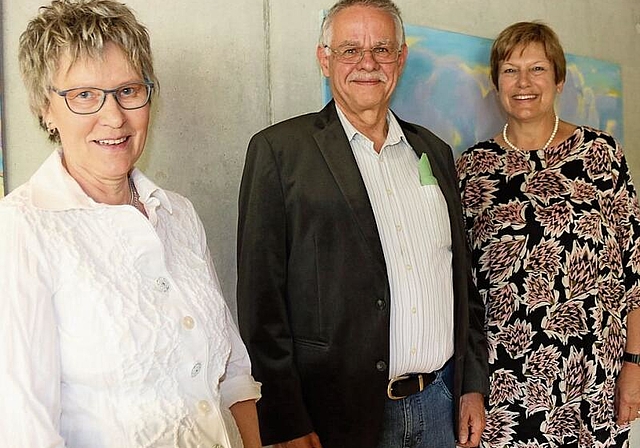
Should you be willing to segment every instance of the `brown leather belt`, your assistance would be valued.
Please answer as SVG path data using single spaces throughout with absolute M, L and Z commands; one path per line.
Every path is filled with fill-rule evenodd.
M 436 379 L 437 373 L 433 372 L 434 373 L 418 373 L 399 376 L 394 378 L 389 381 L 387 389 L 387 397 L 393 400 L 398 400 L 422 391 Z

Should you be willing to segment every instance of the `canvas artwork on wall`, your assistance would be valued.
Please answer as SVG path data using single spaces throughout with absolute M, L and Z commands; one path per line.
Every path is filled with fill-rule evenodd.
M 492 40 L 468 35 L 419 26 L 407 25 L 405 29 L 409 55 L 406 66 L 391 103 L 392 110 L 404 120 L 420 124 L 431 130 L 451 146 L 456 156 L 475 143 L 493 137 L 502 129 L 505 119 L 500 109 L 496 92 L 490 80 L 489 56 Z M 561 119 L 580 125 L 586 125 L 607 131 L 623 143 L 622 86 L 620 65 L 612 63 L 566 53 L 567 65 L 567 77 L 563 92 L 557 100 L 556 111 Z M 323 83 L 323 100 L 328 101 L 331 96 L 326 79 Z

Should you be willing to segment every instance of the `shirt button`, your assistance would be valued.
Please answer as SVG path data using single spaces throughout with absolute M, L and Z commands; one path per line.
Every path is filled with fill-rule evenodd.
M 417 308 L 416 307 L 412 307 L 411 309 L 411 313 L 414 314 L 418 313 L 417 312 Z
M 401 225 L 397 225 L 395 226 L 397 231 L 400 232 L 402 231 L 402 227 Z
M 194 364 L 194 365 L 191 372 L 191 376 L 192 378 L 197 376 L 200 372 L 202 367 L 202 363 L 198 362 Z
M 386 362 L 381 360 L 376 363 L 376 369 L 381 372 L 386 370 L 387 368 L 387 364 Z
M 411 348 L 411 354 L 414 355 L 415 355 L 417 351 L 415 347 L 413 348 Z
M 194 319 L 190 316 L 184 316 L 182 320 L 183 327 L 189 330 L 193 329 L 195 325 L 195 323 Z
M 388 196 L 392 196 L 393 195 L 393 191 L 391 189 L 387 189 L 386 192 Z
M 211 411 L 211 407 L 208 401 L 204 400 L 200 400 L 197 405 L 200 411 L 204 413 L 207 413 Z
M 158 277 L 155 282 L 155 286 L 158 291 L 163 292 L 167 292 L 169 289 L 169 283 L 167 279 L 163 277 Z
M 376 301 L 376 306 L 379 310 L 383 310 L 384 309 L 386 304 L 384 300 L 380 299 Z
M 412 265 L 408 264 L 405 266 L 407 271 L 411 271 L 412 269 Z

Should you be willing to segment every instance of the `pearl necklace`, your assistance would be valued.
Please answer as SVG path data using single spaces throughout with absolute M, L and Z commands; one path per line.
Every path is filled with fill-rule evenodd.
M 559 119 L 557 115 L 555 115 L 555 121 L 553 130 L 550 137 L 542 148 L 543 151 L 548 148 L 555 137 L 558 130 L 559 124 Z M 520 149 L 510 142 L 507 136 L 508 123 L 505 123 L 502 134 L 503 139 L 510 148 L 514 150 L 520 151 Z

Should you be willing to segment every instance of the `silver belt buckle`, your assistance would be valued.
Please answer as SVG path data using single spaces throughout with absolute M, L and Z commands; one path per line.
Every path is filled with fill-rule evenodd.
M 401 375 L 390 380 L 388 384 L 387 391 L 387 395 L 389 399 L 394 400 L 399 400 L 407 397 L 405 396 L 395 396 L 392 390 L 393 384 L 398 381 L 405 380 L 411 377 L 408 375 Z M 424 379 L 422 374 L 418 374 L 419 388 L 420 392 L 424 390 Z

